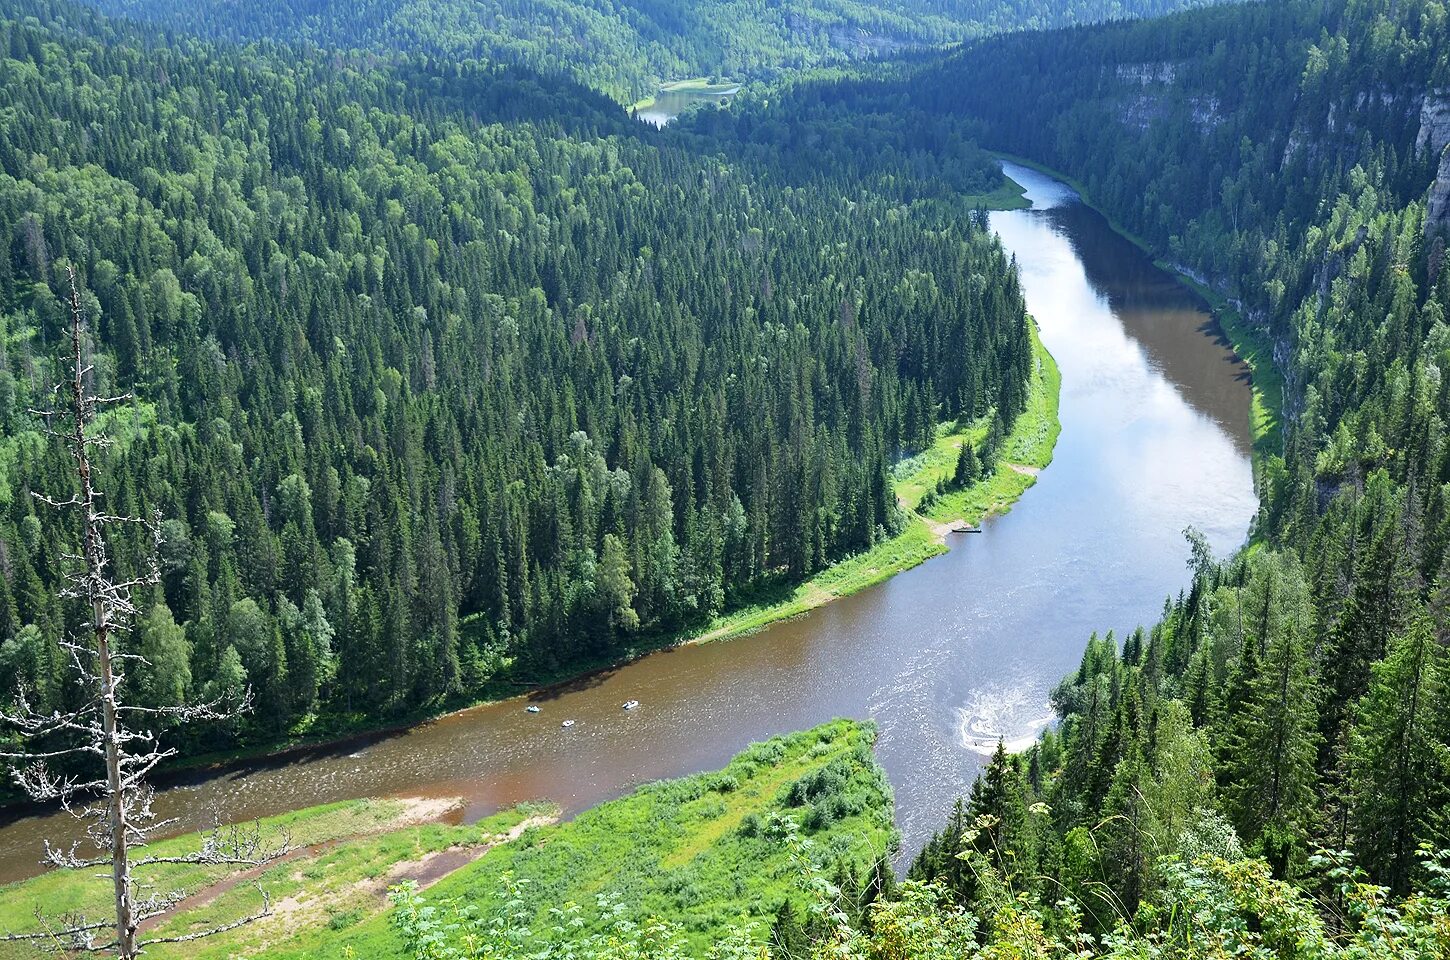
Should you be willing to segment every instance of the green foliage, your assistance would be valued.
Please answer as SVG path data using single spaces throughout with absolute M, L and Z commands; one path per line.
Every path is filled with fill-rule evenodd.
M 473 908 L 450 903 L 441 907 L 430 905 L 417 893 L 416 883 L 391 888 L 390 898 L 396 908 L 390 919 L 412 960 L 509 960 L 532 950 L 534 955 L 586 960 L 680 960 L 692 956 L 685 936 L 676 925 L 653 919 L 638 923 L 627 918 L 627 909 L 601 904 L 596 923 L 604 928 L 599 932 L 580 935 L 579 928 L 586 923 L 577 907 L 571 906 L 551 910 L 552 925 L 544 935 L 533 932 L 524 897 L 525 883 L 505 876 L 502 881 L 504 906 L 486 920 Z M 731 931 L 710 946 L 705 956 L 710 960 L 746 960 L 765 957 L 746 928 Z
M 942 885 L 912 879 L 866 907 L 859 927 L 846 915 L 847 891 L 809 866 L 803 871 L 801 888 L 808 892 L 805 925 L 786 907 L 779 914 L 770 943 L 762 946 L 747 928 L 734 928 L 704 949 L 691 952 L 679 924 L 658 920 L 633 921 L 626 908 L 602 903 L 592 933 L 582 911 L 570 906 L 553 910 L 549 928 L 535 924 L 526 905 L 527 883 L 508 876 L 499 879 L 502 908 L 489 918 L 456 902 L 435 906 L 409 886 L 394 887 L 392 923 L 405 943 L 409 960 L 486 960 L 535 956 L 608 959 L 646 957 L 664 960 L 689 956 L 770 960 L 848 956 L 874 960 L 1251 960 L 1434 960 L 1450 949 L 1450 903 L 1443 888 L 1401 901 L 1336 864 L 1328 872 L 1345 908 L 1331 927 L 1318 912 L 1315 902 L 1296 886 L 1274 878 L 1264 861 L 1207 855 L 1165 862 L 1162 893 L 1102 937 L 1081 928 L 1082 914 L 1070 898 L 1044 909 L 1025 897 L 1002 894 L 1002 879 L 988 863 L 975 864 L 981 887 L 998 890 L 998 901 L 989 919 L 962 907 Z M 1427 861 L 1443 871 L 1447 854 Z
M 1360 702 L 1350 744 L 1350 818 L 1357 853 L 1365 867 L 1396 890 L 1409 890 L 1417 866 L 1419 842 L 1443 834 L 1450 805 L 1450 693 L 1447 689 L 1447 655 L 1427 615 L 1418 613 L 1402 633 L 1390 639 L 1386 658 L 1375 665 L 1369 691 Z
M 146 695 L 256 693 L 257 710 L 241 724 L 171 732 L 182 750 L 222 750 L 420 714 L 487 696 L 494 681 L 533 682 L 679 638 L 762 622 L 760 610 L 804 583 L 801 608 L 925 558 L 940 547 L 920 534 L 888 547 L 905 525 L 889 478 L 892 463 L 931 444 L 938 421 L 993 408 L 1012 427 L 1033 365 L 1033 342 L 1011 265 L 981 226 L 947 203 L 906 207 L 881 195 L 843 196 L 842 182 L 788 185 L 740 164 L 658 141 L 597 94 L 517 68 L 160 41 L 57 0 L 15 0 L 0 10 L 0 222 L 11 241 L 0 258 L 1 367 L 10 377 L 2 489 L 64 491 L 64 464 L 27 413 L 56 372 L 59 262 L 75 262 L 86 286 L 99 391 L 138 394 L 106 424 L 116 439 L 101 468 L 118 511 L 165 518 L 163 585 L 141 605 L 156 618 L 136 638 L 158 654 Z M 54 596 L 61 572 L 53 558 L 76 534 L 24 495 L 1 502 L 0 679 L 25 682 L 59 708 L 57 641 L 82 613 Z M 133 567 L 145 545 L 138 536 L 112 545 L 122 569 Z
M 816 0 L 763 4 L 739 0 L 502 0 L 411 3 L 400 0 L 268 0 L 240 5 L 223 0 L 92 0 L 109 13 L 156 20 L 205 35 L 243 41 L 261 40 L 302 41 L 329 47 L 418 52 L 453 60 L 481 59 L 570 74 L 628 104 L 652 93 L 661 81 L 692 77 L 756 78 L 791 69 L 925 45 L 939 45 L 988 32 L 1156 13 L 1207 2 L 1203 0 L 957 0 Z

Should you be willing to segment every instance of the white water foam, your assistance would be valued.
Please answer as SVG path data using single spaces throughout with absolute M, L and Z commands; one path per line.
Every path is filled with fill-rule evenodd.
M 966 704 L 958 709 L 958 734 L 963 748 L 984 756 L 992 756 L 1000 741 L 1008 753 L 1021 752 L 1031 747 L 1043 729 L 1054 721 L 1055 716 L 1049 704 L 1038 702 L 1024 685 L 992 689 L 974 688 L 969 695 Z

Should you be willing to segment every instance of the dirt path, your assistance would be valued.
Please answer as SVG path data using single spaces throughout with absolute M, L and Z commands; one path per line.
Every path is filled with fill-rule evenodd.
M 370 916 L 387 907 L 387 889 L 396 884 L 411 881 L 426 889 L 500 845 L 517 839 L 530 828 L 556 822 L 557 814 L 527 817 L 505 833 L 480 836 L 477 840 L 429 852 L 413 860 L 394 862 L 376 875 L 352 882 L 328 882 L 324 879 L 271 903 L 271 914 L 257 922 L 258 936 L 253 942 L 237 945 L 236 956 L 260 955 L 293 935 L 327 922 L 328 918 L 350 910 Z M 309 862 L 346 843 L 428 823 L 446 822 L 462 806 L 461 798 L 403 797 L 404 808 L 383 827 L 296 848 L 277 860 L 233 874 L 184 898 L 163 915 L 149 920 L 143 928 L 151 929 L 182 913 L 207 908 L 236 887 L 258 880 L 262 874 L 283 863 L 296 862 L 292 879 L 300 881 Z
M 465 800 L 458 797 L 398 797 L 403 807 L 385 824 L 368 831 L 291 848 L 281 856 L 267 862 L 248 867 L 185 896 L 162 913 L 143 921 L 139 926 L 140 933 L 149 932 L 180 914 L 208 907 L 220 898 L 238 887 L 255 881 L 264 873 L 282 864 L 315 858 L 346 842 L 379 835 L 412 826 L 446 821 L 454 813 L 462 809 Z M 284 913 L 297 905 L 289 898 L 272 905 L 275 913 Z
M 385 877 L 370 881 L 370 885 L 380 885 L 379 893 L 386 894 L 387 887 L 412 880 L 421 889 L 426 889 L 458 869 L 478 859 L 498 845 L 515 840 L 530 828 L 556 822 L 557 816 L 533 816 L 519 823 L 506 834 L 493 837 L 486 842 L 464 846 L 453 846 L 443 850 L 433 851 L 415 860 L 398 862 L 391 867 Z

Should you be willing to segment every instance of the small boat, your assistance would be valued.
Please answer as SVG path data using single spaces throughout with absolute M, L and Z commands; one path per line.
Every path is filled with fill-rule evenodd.
M 571 727 L 575 725 L 576 721 L 572 719 L 568 719 L 563 721 L 561 725 L 563 728 L 567 728 Z
M 635 700 L 628 700 L 623 705 L 623 709 L 627 711 L 636 709 L 640 706 L 639 701 Z
M 526 708 L 526 712 L 533 714 L 541 713 L 541 708 L 536 705 L 530 705 Z

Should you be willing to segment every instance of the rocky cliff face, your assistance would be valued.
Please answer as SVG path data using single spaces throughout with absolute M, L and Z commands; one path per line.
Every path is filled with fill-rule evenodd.
M 1450 91 L 1439 90 L 1429 92 L 1425 97 L 1421 108 L 1420 127 L 1417 139 L 1417 149 L 1423 150 L 1428 149 L 1433 153 L 1438 154 L 1450 143 Z
M 1450 149 L 1442 153 L 1436 178 L 1430 188 L 1427 199 L 1427 212 L 1425 231 L 1427 235 L 1441 231 L 1450 226 Z

